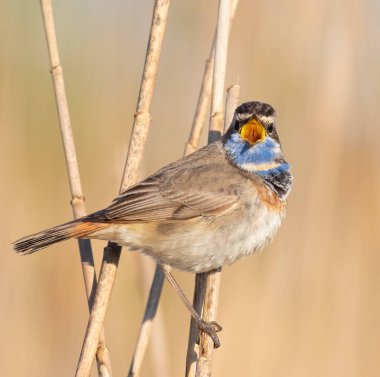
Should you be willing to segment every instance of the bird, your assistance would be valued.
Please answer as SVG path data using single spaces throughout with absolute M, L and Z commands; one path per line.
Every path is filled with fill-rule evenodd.
M 261 249 L 273 239 L 285 216 L 288 196 L 291 190 L 293 178 L 290 165 L 285 159 L 277 131 L 276 112 L 271 105 L 256 101 L 243 103 L 236 108 L 231 124 L 224 135 L 218 140 L 181 159 L 169 164 L 147 178 L 122 192 L 108 207 L 83 217 L 20 239 L 13 244 L 16 252 L 23 255 L 30 254 L 55 243 L 74 238 L 85 238 L 106 240 L 150 256 L 163 266 L 193 273 L 207 272 L 232 263 Z M 207 324 L 198 319 L 199 327 L 213 337 L 215 344 L 219 342 L 214 332 L 222 329 L 217 323 Z M 164 272 L 170 282 L 170 270 L 164 267 Z

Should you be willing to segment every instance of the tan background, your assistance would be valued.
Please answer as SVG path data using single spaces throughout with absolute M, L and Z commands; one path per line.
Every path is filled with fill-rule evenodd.
M 222 347 L 215 353 L 214 376 L 235 376 L 286 377 L 316 376 L 372 377 L 380 375 L 379 351 L 380 309 L 379 201 L 380 197 L 378 112 L 380 88 L 378 69 L 380 62 L 379 24 L 380 6 L 376 1 L 288 1 L 242 0 L 232 30 L 227 84 L 238 80 L 242 87 L 241 101 L 256 99 L 272 103 L 278 112 L 279 131 L 287 158 L 292 164 L 295 180 L 286 221 L 274 242 L 266 251 L 224 270 L 218 319 L 224 327 L 221 337 Z M 87 321 L 87 311 L 78 254 L 74 240 L 29 257 L 22 258 L 12 253 L 11 242 L 22 236 L 71 219 L 70 198 L 49 72 L 47 51 L 38 1 L 1 1 L 0 6 L 0 167 L 1 232 L 0 295 L 0 374 L 6 376 L 68 376 L 74 373 Z M 55 1 L 56 24 L 87 208 L 90 212 L 106 206 L 118 191 L 142 69 L 153 1 L 94 1 Z M 217 1 L 173 1 L 152 111 L 154 118 L 141 175 L 145 176 L 181 155 L 193 114 L 205 61 L 213 35 L 217 6 Z M 145 301 L 136 257 L 124 252 L 105 324 L 115 376 L 126 375 Z M 161 342 L 169 348 L 170 376 L 183 376 L 189 316 L 172 291 L 165 286 L 162 303 L 163 317 L 167 338 Z M 179 273 L 177 277 L 191 296 L 193 276 Z M 142 376 L 164 375 L 153 371 L 148 357 Z M 102 242 L 93 242 L 97 261 L 101 258 Z

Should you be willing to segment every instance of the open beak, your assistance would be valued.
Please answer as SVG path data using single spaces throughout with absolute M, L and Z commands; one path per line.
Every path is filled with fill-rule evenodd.
M 265 137 L 265 128 L 255 119 L 253 118 L 250 120 L 242 127 L 240 132 L 242 139 L 247 141 L 252 145 L 258 142 L 264 141 Z

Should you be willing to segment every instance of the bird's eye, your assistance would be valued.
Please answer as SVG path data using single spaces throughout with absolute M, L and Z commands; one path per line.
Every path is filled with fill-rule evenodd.
M 271 123 L 267 126 L 267 131 L 270 135 L 274 130 L 274 125 L 275 124 Z

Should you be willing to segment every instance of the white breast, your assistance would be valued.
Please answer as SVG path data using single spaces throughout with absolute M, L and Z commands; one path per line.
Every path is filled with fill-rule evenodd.
M 247 201 L 244 206 L 216 218 L 198 218 L 190 220 L 181 220 L 166 222 L 133 224 L 125 225 L 114 224 L 108 228 L 94 234 L 91 238 L 97 238 L 111 240 L 121 245 L 126 245 L 133 249 L 138 249 L 159 261 L 181 270 L 192 272 L 203 272 L 220 267 L 225 264 L 230 264 L 262 248 L 272 239 L 280 225 L 285 211 L 280 212 L 261 202 L 256 196 L 251 202 Z

